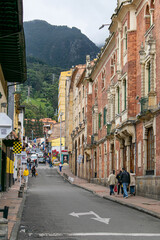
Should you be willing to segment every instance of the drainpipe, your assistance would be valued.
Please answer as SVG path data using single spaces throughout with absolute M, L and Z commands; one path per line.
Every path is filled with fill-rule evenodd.
M 135 133 L 135 152 L 134 165 L 134 171 L 136 175 L 136 167 L 137 153 L 137 144 L 136 131 L 136 123 L 134 123 Z

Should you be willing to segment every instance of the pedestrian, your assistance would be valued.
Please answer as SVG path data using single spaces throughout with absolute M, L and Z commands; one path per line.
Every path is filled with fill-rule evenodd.
M 25 183 L 29 182 L 28 181 L 29 170 L 28 169 L 27 166 L 23 172 L 23 178 Z
M 62 166 L 63 166 L 61 162 L 59 164 L 59 169 L 60 173 L 62 170 Z
M 135 172 L 134 174 L 132 170 L 130 170 L 130 194 L 135 196 Z
M 112 195 L 113 194 L 114 196 L 114 187 L 117 181 L 116 178 L 115 174 L 115 170 L 113 170 L 112 172 L 111 170 L 109 177 L 108 176 L 108 181 L 110 189 L 110 195 Z
M 36 169 L 34 164 L 31 170 L 32 172 L 32 178 L 33 176 L 36 177 Z
M 30 171 L 31 170 L 32 164 L 30 159 L 29 166 Z
M 121 179 L 123 187 L 123 196 L 124 198 L 128 198 L 127 187 L 129 186 L 130 182 L 130 174 L 124 169 L 126 168 L 122 168 L 122 172 Z
M 30 160 L 31 159 L 27 158 L 27 167 L 29 170 L 29 166 Z
M 116 178 L 118 182 L 118 190 L 117 194 L 119 195 L 120 191 L 121 188 L 121 194 L 123 194 L 122 180 L 121 179 L 122 171 L 120 170 L 116 177 Z

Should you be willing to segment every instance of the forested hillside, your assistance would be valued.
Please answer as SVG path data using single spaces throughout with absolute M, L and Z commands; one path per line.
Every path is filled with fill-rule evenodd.
M 57 108 L 58 102 L 58 83 L 59 75 L 62 70 L 62 69 L 54 67 L 52 67 L 37 59 L 32 57 L 27 57 L 27 80 L 21 89 L 21 100 L 22 104 L 25 104 L 26 108 L 25 112 L 25 117 L 30 119 L 31 118 L 36 118 L 38 119 L 46 117 L 51 117 L 52 119 L 56 119 Z
M 70 28 L 66 26 L 59 26 L 51 25 L 44 21 L 40 20 L 33 20 L 35 21 L 24 22 L 24 26 L 26 43 L 27 56 L 33 56 L 39 59 L 52 66 L 57 66 L 63 68 L 70 68 L 74 65 L 85 63 L 86 55 L 90 55 L 91 59 L 95 58 L 97 53 L 99 52 L 99 48 L 90 40 L 83 34 L 82 34 L 80 30 L 74 27 Z
M 56 120 L 57 116 L 58 102 L 58 83 L 60 72 L 68 70 L 74 65 L 78 64 L 85 63 L 86 59 L 86 55 L 90 55 L 91 59 L 95 58 L 99 50 L 99 48 L 83 34 L 82 34 L 80 30 L 74 27 L 69 29 L 67 26 L 53 26 L 44 21 L 40 20 L 33 20 L 35 21 L 26 22 L 24 23 L 25 37 L 26 42 L 27 64 L 27 80 L 23 87 L 21 87 L 22 95 L 21 101 L 26 107 L 25 113 L 25 117 L 29 119 L 34 118 L 38 119 L 42 118 L 49 117 Z

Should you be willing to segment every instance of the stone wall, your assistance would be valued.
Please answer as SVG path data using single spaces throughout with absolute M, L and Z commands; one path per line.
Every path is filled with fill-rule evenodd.
M 137 195 L 138 195 L 151 198 L 155 199 L 160 200 L 160 177 L 150 176 L 143 176 L 141 177 L 137 177 L 136 180 L 136 191 Z

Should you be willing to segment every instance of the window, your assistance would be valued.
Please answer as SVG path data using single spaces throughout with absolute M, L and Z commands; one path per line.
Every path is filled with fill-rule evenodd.
M 84 121 L 84 106 L 82 109 L 82 115 Z
M 118 112 L 119 115 L 120 111 L 120 90 L 118 85 L 117 91 L 117 95 L 118 99 L 117 98 L 118 102 L 118 110 L 117 108 Z
M 79 111 L 79 125 L 81 121 L 81 115 Z
M 83 86 L 83 99 L 85 95 L 84 85 Z
M 106 74 L 104 69 L 102 72 L 102 77 L 101 75 L 102 81 L 102 90 L 105 86 L 105 78 Z
M 104 115 L 103 113 L 104 116 L 103 117 L 104 122 L 103 123 L 105 126 L 107 122 L 107 111 L 106 106 L 103 110 Z
M 124 54 L 127 50 L 127 24 L 125 24 L 123 32 L 123 42 Z
M 148 94 L 151 90 L 151 65 L 150 61 L 148 61 L 145 66 L 145 96 L 149 95 Z
M 150 80 L 151 75 L 150 62 L 148 64 L 148 92 L 150 92 L 151 88 L 151 78 Z
M 145 17 L 145 29 L 146 31 L 150 28 L 151 22 L 150 12 L 149 5 L 146 6 Z
M 111 59 L 111 78 L 115 73 L 115 63 L 116 59 L 115 54 L 114 55 Z
M 154 160 L 154 142 L 153 127 L 149 128 L 148 127 L 147 142 L 147 169 L 146 174 L 149 175 L 153 175 L 154 173 L 154 167 L 155 169 Z
M 81 90 L 79 93 L 79 103 L 81 103 Z
M 155 0 L 151 0 L 150 9 L 150 14 L 151 18 L 150 22 L 151 26 L 154 22 L 154 8 Z
M 123 79 L 122 88 L 122 111 L 126 110 L 127 108 L 127 83 L 126 78 L 124 81 Z
M 97 98 L 97 97 L 98 93 L 97 95 L 98 91 L 98 84 L 96 82 L 95 87 L 95 98 Z
M 99 113 L 99 129 L 101 129 L 101 127 L 102 115 L 103 114 Z

